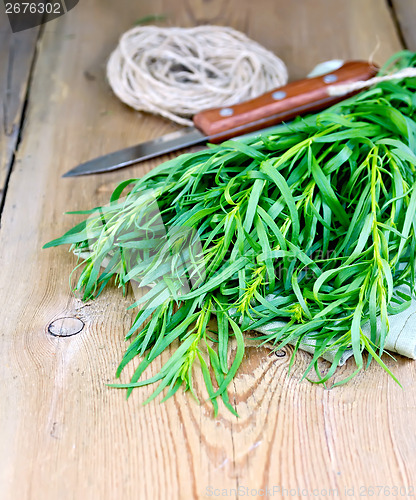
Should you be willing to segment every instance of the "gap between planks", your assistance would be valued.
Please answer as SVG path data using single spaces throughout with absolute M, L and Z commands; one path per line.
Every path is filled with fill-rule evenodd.
M 0 231 L 1 229 L 1 219 L 5 203 L 9 183 L 15 162 L 18 149 L 21 142 L 30 90 L 31 83 L 38 53 L 38 44 L 43 32 L 42 26 L 33 28 L 27 32 L 12 33 L 5 14 L 0 14 L 0 31 L 3 31 L 3 35 L 0 39 L 6 38 L 6 43 L 2 43 L 4 48 L 8 44 L 8 51 L 0 52 L 0 56 L 7 56 L 7 68 L 3 77 L 4 81 L 4 95 L 0 112 L 2 119 L 2 129 L 0 133 L 0 146 L 4 149 L 0 153 Z M 17 71 L 16 82 L 13 73 L 16 65 L 22 66 Z

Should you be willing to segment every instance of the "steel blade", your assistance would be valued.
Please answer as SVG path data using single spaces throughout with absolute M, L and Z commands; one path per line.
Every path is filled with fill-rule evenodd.
M 138 162 L 146 160 L 174 151 L 194 145 L 203 144 L 207 142 L 208 138 L 194 127 L 188 127 L 179 131 L 171 133 L 143 143 L 90 160 L 81 164 L 64 174 L 63 177 L 68 177 L 105 172 L 118 169 Z
M 224 135 L 222 133 L 211 136 L 207 136 L 202 133 L 195 127 L 188 127 L 182 130 L 161 136 L 153 140 L 149 141 L 130 147 L 93 159 L 81 164 L 64 174 L 63 177 L 71 177 L 111 171 L 174 151 L 195 145 L 206 144 L 211 141 L 217 141 Z M 274 115 L 251 122 L 254 132 L 242 133 L 246 129 L 246 125 L 240 126 L 225 132 L 235 140 L 242 140 L 267 133 L 279 129 L 279 124 L 268 128 L 265 124 L 272 120 L 279 121 L 279 115 Z M 302 106 L 293 109 L 294 113 L 302 114 L 304 110 Z
M 207 136 L 202 133 L 195 127 L 188 127 L 182 130 L 159 137 L 153 140 L 149 141 L 93 159 L 79 165 L 62 176 L 65 177 L 72 177 L 110 171 L 114 170 L 171 152 L 191 146 L 201 144 L 205 144 L 211 141 L 218 143 L 220 139 L 225 135 L 223 133 Z M 281 114 L 268 116 L 254 121 L 249 125 L 255 130 L 249 133 L 243 133 L 247 129 L 247 125 L 242 125 L 229 130 L 225 132 L 226 137 L 232 137 L 232 140 L 240 140 L 243 138 L 261 135 L 267 131 L 276 128 L 276 125 L 272 127 L 266 127 L 270 122 L 281 123 Z M 294 116 L 304 114 L 309 107 L 309 105 L 291 108 Z M 314 101 L 319 110 L 324 106 L 326 99 Z

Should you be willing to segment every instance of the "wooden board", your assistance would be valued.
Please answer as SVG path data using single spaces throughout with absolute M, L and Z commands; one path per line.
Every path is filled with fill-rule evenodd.
M 26 96 L 31 67 L 35 53 L 36 42 L 38 37 L 39 29 L 37 28 L 23 32 L 13 34 L 4 10 L 0 9 L 0 112 L 0 208 L 2 204 L 4 192 L 20 131 L 23 109 Z
M 416 26 L 415 22 L 416 18 L 416 3 L 412 0 L 392 0 L 392 4 L 395 12 L 398 23 L 398 27 L 401 32 L 405 45 L 409 50 L 416 51 Z
M 121 33 L 146 14 L 167 14 L 167 24 L 189 26 L 205 22 L 233 25 L 278 54 L 287 62 L 292 80 L 306 74 L 317 62 L 331 58 L 367 58 L 381 41 L 375 60 L 382 62 L 401 47 L 387 5 L 379 0 L 297 0 L 293 2 L 278 0 L 144 1 L 89 0 L 81 3 L 68 14 L 44 26 L 31 87 L 25 125 L 7 195 L 0 233 L 0 263 L 2 271 L 0 334 L 0 492 L 6 500 L 39 499 L 185 499 L 218 496 L 218 490 L 229 496 L 267 488 L 279 497 L 303 498 L 305 491 L 322 496 L 356 497 L 368 487 L 407 488 L 416 484 L 415 433 L 409 429 L 416 416 L 416 368 L 414 362 L 400 358 L 395 362 L 386 358 L 386 362 L 400 378 L 402 390 L 378 366 L 372 366 L 346 386 L 329 391 L 299 380 L 311 357 L 301 352 L 288 377 L 289 349 L 279 358 L 265 348 L 249 347 L 230 396 L 241 417 L 237 419 L 222 408 L 218 419 L 214 420 L 209 405 L 198 406 L 189 395 L 178 394 L 165 403 L 140 406 L 152 390 L 137 390 L 126 403 L 124 392 L 108 388 L 126 346 L 122 340 L 133 319 L 126 309 L 133 298 L 122 298 L 117 290 L 109 289 L 95 302 L 84 304 L 70 294 L 68 280 L 75 258 L 64 249 L 41 250 L 42 245 L 71 227 L 78 219 L 63 212 L 104 204 L 118 181 L 147 172 L 157 161 L 110 174 L 63 180 L 60 175 L 81 161 L 178 128 L 162 119 L 134 112 L 119 102 L 105 83 L 105 61 Z M 64 317 L 80 319 L 85 325 L 79 335 L 55 337 L 47 331 L 52 322 Z M 60 326 L 69 332 L 80 323 L 73 319 Z M 337 380 L 352 371 L 350 362 L 337 374 Z M 203 383 L 196 377 L 196 389 L 199 394 Z

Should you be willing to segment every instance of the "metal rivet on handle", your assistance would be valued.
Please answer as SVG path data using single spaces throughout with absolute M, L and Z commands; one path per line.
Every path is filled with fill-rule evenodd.
M 323 81 L 328 84 L 336 82 L 338 79 L 338 77 L 334 74 L 328 74 L 323 77 Z
M 231 108 L 222 108 L 219 113 L 220 113 L 220 115 L 224 117 L 231 116 L 234 114 L 234 110 Z
M 272 93 L 272 98 L 275 100 L 281 100 L 285 98 L 287 94 L 283 91 L 276 91 Z

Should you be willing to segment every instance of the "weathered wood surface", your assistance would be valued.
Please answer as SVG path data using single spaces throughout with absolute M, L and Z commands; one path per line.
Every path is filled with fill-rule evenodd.
M 119 35 L 146 14 L 168 14 L 168 23 L 189 26 L 204 22 L 227 24 L 243 31 L 285 59 L 292 79 L 304 76 L 317 62 L 331 58 L 367 58 L 381 41 L 374 60 L 382 62 L 401 47 L 387 4 L 379 0 L 295 0 L 271 0 L 153 1 L 85 0 L 65 16 L 44 26 L 31 86 L 26 121 L 10 182 L 0 232 L 0 264 L 2 272 L 0 332 L 0 497 L 8 500 L 125 499 L 187 499 L 214 496 L 216 487 L 234 497 L 232 488 L 271 489 L 281 499 L 276 487 L 302 490 L 283 493 L 283 497 L 300 498 L 318 488 L 321 496 L 358 497 L 361 487 L 407 488 L 416 484 L 416 433 L 411 429 L 416 416 L 416 364 L 406 359 L 385 360 L 402 381 L 402 390 L 376 364 L 345 386 L 329 391 L 299 380 L 310 358 L 300 353 L 288 378 L 289 348 L 284 357 L 269 356 L 266 348 L 249 347 L 231 395 L 241 419 L 235 418 L 222 408 L 218 420 L 213 419 L 209 405 L 198 406 L 188 395 L 179 394 L 162 405 L 155 403 L 141 407 L 151 389 L 136 390 L 126 403 L 124 392 L 107 388 L 126 346 L 122 340 L 133 319 L 126 309 L 131 300 L 110 289 L 93 303 L 83 304 L 69 292 L 68 279 L 75 258 L 62 248 L 45 251 L 41 246 L 73 225 L 77 217 L 64 216 L 64 212 L 103 204 L 118 181 L 141 175 L 158 162 L 154 161 L 110 174 L 63 180 L 61 175 L 82 160 L 174 130 L 175 126 L 162 119 L 130 111 L 114 97 L 105 82 L 104 64 Z M 86 325 L 79 334 L 63 337 L 50 335 L 49 324 L 64 317 L 81 319 Z M 71 333 L 80 323 L 70 319 L 53 324 L 50 331 Z M 348 363 L 336 377 L 344 377 L 353 367 Z M 196 378 L 197 392 L 203 384 Z
M 39 28 L 24 32 L 13 34 L 4 10 L 0 7 L 0 207 L 1 207 L 9 171 L 12 165 L 13 157 L 19 135 L 24 104 L 27 93 L 30 71 L 35 53 L 36 42 L 38 37 Z
M 392 5 L 395 12 L 399 30 L 403 38 L 405 45 L 409 50 L 416 51 L 416 2 L 413 0 L 392 0 Z

